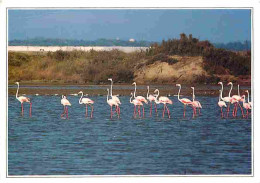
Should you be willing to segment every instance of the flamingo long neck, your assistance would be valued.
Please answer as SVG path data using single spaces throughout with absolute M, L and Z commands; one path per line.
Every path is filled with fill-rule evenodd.
M 111 98 L 112 96 L 112 89 L 113 81 L 111 79 Z
M 222 86 L 222 90 L 220 92 L 220 97 L 223 101 L 223 84 Z
M 221 98 L 223 101 L 223 83 L 221 83 Z
M 149 86 L 147 86 L 148 91 L 147 92 L 147 100 L 149 97 Z
M 239 84 L 238 87 L 238 96 L 240 96 L 239 88 Z
M 18 95 L 19 87 L 19 83 L 17 84 L 18 86 L 16 94 L 16 98 L 18 99 Z
M 180 102 L 180 97 L 179 96 L 181 88 L 181 84 L 179 87 L 178 95 L 178 99 Z
M 133 101 L 131 101 L 132 97 L 133 99 L 133 95 L 132 93 L 130 99 L 130 103 L 133 103 Z
M 194 92 L 194 88 L 191 89 L 193 89 L 193 93 L 192 98 L 194 103 L 195 97 Z
M 219 103 L 221 98 L 222 92 L 222 91 L 220 91 L 219 98 Z
M 230 97 L 233 86 L 233 83 L 231 83 L 231 87 L 229 93 L 229 97 Z
M 136 97 L 136 83 L 134 83 L 135 87 L 134 96 L 135 99 Z
M 79 104 L 82 104 L 83 92 L 80 94 L 82 94 L 80 99 L 79 100 Z

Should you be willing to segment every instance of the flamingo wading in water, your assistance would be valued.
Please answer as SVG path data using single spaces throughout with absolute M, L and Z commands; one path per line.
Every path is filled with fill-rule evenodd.
M 86 106 L 86 112 L 85 116 L 87 119 L 88 115 L 88 104 L 91 108 L 91 118 L 93 118 L 93 114 L 94 106 L 93 107 L 94 101 L 88 98 L 83 98 L 83 92 L 81 91 L 77 94 L 82 94 L 80 99 L 79 100 L 79 104 L 85 104 Z
M 133 97 L 133 93 L 131 93 L 130 103 L 134 105 L 134 118 L 136 118 L 136 106 L 138 106 L 138 109 L 139 117 L 141 117 L 140 106 L 143 106 L 143 103 L 140 101 L 136 99 L 133 99 L 131 102 L 131 100 Z M 143 109 L 144 111 L 144 108 Z
M 135 82 L 131 85 L 135 85 L 134 96 L 135 99 L 140 101 L 141 102 L 146 102 L 144 103 L 148 104 L 148 101 L 144 98 L 146 97 L 140 96 L 136 96 L 136 82 Z M 143 118 L 145 114 L 144 113 L 144 106 L 142 106 L 143 108 Z
M 201 111 L 200 111 L 202 108 L 201 104 L 200 103 L 200 102 L 195 100 L 194 87 L 191 87 L 193 91 L 193 98 L 192 96 L 193 101 L 192 101 L 194 109 L 195 108 L 194 112 L 195 110 L 195 116 L 196 114 L 196 108 L 198 108 L 199 114 L 200 115 L 201 115 Z
M 244 117 L 248 118 L 249 112 L 248 110 L 251 109 L 251 105 L 249 103 L 245 103 L 245 95 L 243 95 L 242 98 L 244 99 L 243 102 L 243 107 L 245 108 L 247 113 L 246 114 Z
M 185 114 L 186 106 L 189 105 L 193 108 L 193 115 L 194 113 L 194 107 L 192 105 L 192 101 L 186 98 L 184 98 L 180 99 L 179 94 L 180 96 L 181 85 L 179 84 L 177 84 L 175 85 L 179 87 L 178 98 L 178 99 L 184 106 L 184 111 L 183 116 L 185 119 Z
M 232 103 L 232 98 L 230 97 L 233 85 L 232 84 L 229 92 L 229 95 L 228 96 L 223 98 L 223 83 L 221 82 L 219 82 L 217 83 L 221 85 L 221 92 L 222 90 L 221 94 L 221 98 L 224 102 L 228 103 L 228 106 L 226 111 L 227 115 L 227 117 L 228 117 L 230 105 L 231 101 Z M 229 85 L 232 83 L 230 82 L 227 84 Z
M 164 118 L 165 109 L 167 109 L 168 117 L 169 119 L 170 117 L 170 112 L 168 108 L 167 104 L 173 104 L 172 100 L 171 100 L 167 97 L 163 96 L 159 97 L 159 100 L 157 100 L 157 99 L 159 95 L 159 90 L 157 89 L 153 92 L 158 92 L 156 96 L 156 103 L 160 103 L 164 104 L 164 108 L 162 116 Z
M 26 102 L 30 104 L 30 109 L 29 114 L 31 118 L 32 112 L 32 104 L 30 100 L 30 98 L 24 96 L 20 96 L 18 97 L 19 86 L 19 82 L 16 82 L 16 83 L 18 86 L 16 94 L 16 98 L 21 104 L 21 112 L 23 117 L 24 112 L 23 103 Z
M 156 98 L 155 95 L 153 95 L 149 94 L 149 86 L 147 86 L 147 91 L 148 89 L 147 94 L 147 99 L 150 103 L 150 118 L 152 115 L 152 109 L 153 103 L 154 101 L 154 106 L 156 114 L 157 116 L 158 114 L 157 115 L 157 110 L 156 101 L 155 103 Z
M 116 106 L 116 110 L 118 111 L 119 117 L 120 115 L 120 106 L 119 105 L 121 105 L 120 98 L 119 100 L 118 95 L 112 95 L 112 90 L 113 82 L 112 78 L 107 79 L 110 81 L 111 81 L 111 88 L 110 95 L 111 93 L 111 98 L 117 102 L 118 103 L 118 106 Z
M 219 98 L 218 105 L 221 109 L 221 117 L 223 118 L 224 117 L 222 108 L 225 107 L 227 107 L 225 102 L 223 101 L 221 101 L 222 91 L 223 90 L 219 90 L 220 94 L 219 93 Z
M 68 106 L 71 106 L 71 104 L 67 98 L 66 96 L 62 95 L 61 103 L 64 107 L 64 111 L 61 115 L 62 118 L 66 113 L 66 117 L 68 120 Z
M 114 105 L 116 109 L 115 113 L 116 111 L 118 115 L 118 119 L 119 117 L 119 111 L 117 109 L 118 105 L 119 105 L 116 101 L 112 99 L 108 99 L 109 93 L 109 89 L 107 89 L 108 94 L 107 95 L 107 102 L 111 109 L 111 113 L 110 118 L 112 119 L 113 113 L 113 109 L 112 109 Z

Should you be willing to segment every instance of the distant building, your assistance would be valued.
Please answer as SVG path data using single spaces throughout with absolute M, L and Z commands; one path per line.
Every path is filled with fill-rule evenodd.
M 129 42 L 135 42 L 135 39 L 131 38 L 130 37 Z

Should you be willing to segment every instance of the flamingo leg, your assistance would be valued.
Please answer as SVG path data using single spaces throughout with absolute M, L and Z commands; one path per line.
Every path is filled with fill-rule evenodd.
M 88 105 L 86 103 L 86 112 L 85 116 L 87 119 L 88 115 Z
M 222 107 L 221 108 L 221 116 L 223 119 L 223 114 Z
M 201 112 L 199 107 L 199 115 L 201 115 Z
M 112 104 L 111 106 L 111 116 L 110 116 L 112 120 L 113 111 L 112 113 Z
M 229 102 L 227 110 L 227 117 L 228 119 L 230 105 L 230 102 Z
M 118 105 L 118 118 L 120 118 L 120 107 Z
M 184 103 L 184 111 L 183 116 L 185 119 L 185 114 L 186 106 Z
M 22 113 L 22 117 L 24 112 L 23 106 L 23 103 L 21 103 L 21 107 L 22 111 L 21 110 Z
M 155 111 L 157 116 L 158 116 L 157 107 L 156 103 L 154 103 Z
M 95 106 L 91 105 L 91 109 L 92 107 L 91 112 L 91 118 L 93 118 L 93 115 L 94 107 Z
M 68 107 L 66 105 L 66 116 L 68 120 Z
M 32 115 L 32 103 L 30 103 L 30 111 L 29 114 L 31 118 Z
M 144 106 L 142 106 L 143 112 L 143 119 L 145 117 L 144 108 Z
M 168 115 L 168 118 L 170 118 L 170 112 L 167 105 L 166 106 L 167 111 Z
M 150 102 L 150 118 L 152 115 L 152 102 Z
M 242 106 L 241 106 L 239 102 L 238 104 L 241 110 L 242 115 L 244 118 L 244 114 Z
M 138 109 L 139 119 L 141 117 L 140 106 L 141 105 L 138 105 Z
M 165 109 L 165 105 L 164 103 L 164 108 L 162 116 L 164 118 Z
M 63 117 L 65 113 L 65 107 L 64 105 L 64 110 L 62 114 L 61 113 L 61 117 Z
M 232 112 L 234 118 L 235 116 L 236 107 L 237 103 L 235 105 L 234 103 L 233 114 Z

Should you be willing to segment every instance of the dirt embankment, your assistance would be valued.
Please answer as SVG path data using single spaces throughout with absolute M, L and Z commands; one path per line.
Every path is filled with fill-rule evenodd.
M 206 76 L 208 75 L 206 71 L 203 69 L 203 58 L 200 56 L 193 57 L 183 56 L 170 56 L 173 58 L 178 60 L 178 62 L 174 64 L 170 65 L 168 63 L 164 62 L 157 61 L 154 63 L 150 65 L 146 65 L 141 68 L 137 70 L 136 70 L 134 74 L 135 78 L 134 80 L 139 82 L 140 83 L 145 83 L 151 81 L 155 83 L 159 82 L 166 83 L 171 83 L 180 82 L 191 83 L 197 79 L 197 77 L 205 75 Z
M 237 78 L 232 75 L 227 74 L 219 75 L 215 75 L 213 76 L 206 72 L 203 67 L 203 57 L 199 56 L 192 56 L 194 57 L 186 56 L 179 56 L 175 55 L 170 57 L 179 61 L 176 63 L 171 65 L 166 62 L 157 61 L 152 64 L 148 65 L 145 64 L 134 72 L 134 80 L 141 84 L 150 83 L 150 82 L 155 83 L 169 84 L 176 83 L 202 83 L 209 79 L 213 77 L 218 78 L 223 81 L 231 81 L 235 82 L 239 78 Z

